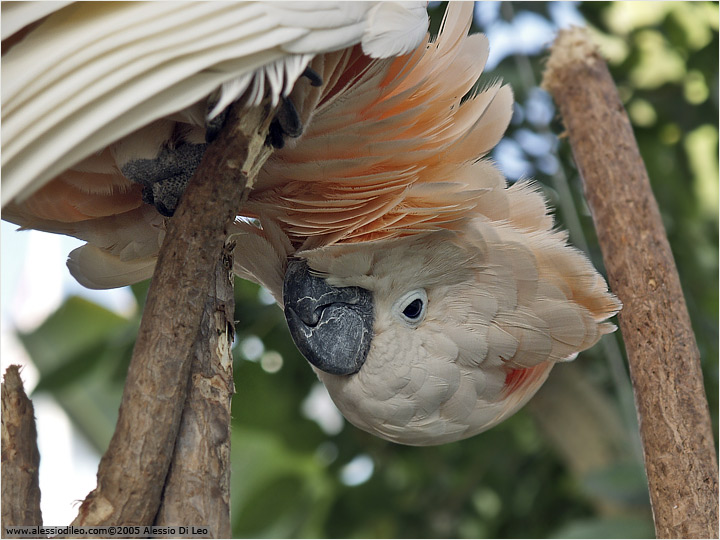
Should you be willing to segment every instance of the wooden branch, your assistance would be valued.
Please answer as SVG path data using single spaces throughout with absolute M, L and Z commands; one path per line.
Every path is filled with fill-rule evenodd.
M 82 504 L 73 525 L 150 525 L 155 519 L 174 447 L 187 394 L 192 356 L 192 346 L 196 338 L 208 290 L 225 241 L 227 228 L 233 221 L 258 171 L 272 151 L 264 143 L 268 127 L 276 110 L 262 106 L 242 110 L 235 104 L 223 131 L 209 147 L 188 186 L 175 215 L 167 224 L 167 232 L 157 263 L 127 378 L 115 433 L 99 465 L 97 487 Z
M 25 393 L 19 373 L 19 366 L 11 365 L 6 370 L 0 392 L 2 420 L 1 441 L 2 465 L 2 513 L 2 527 L 17 525 L 42 525 L 42 516 L 40 507 L 39 464 L 40 459 L 37 444 L 37 435 L 33 405 Z
M 160 508 L 155 524 L 161 526 L 199 525 L 208 527 L 206 536 L 213 538 L 229 538 L 231 534 L 230 519 L 230 440 L 231 398 L 234 392 L 232 346 L 234 335 L 234 280 L 232 252 L 233 243 L 224 249 L 223 255 L 216 265 L 214 279 L 206 300 L 202 321 L 194 347 L 190 387 Z
M 585 30 L 574 29 L 560 32 L 553 46 L 542 85 L 551 92 L 561 112 L 579 171 L 584 181 L 586 197 L 592 212 L 611 287 L 624 304 L 619 320 L 627 351 L 637 408 L 657 537 L 718 537 L 718 472 L 708 407 L 704 389 L 698 351 L 673 258 L 647 174 L 628 119 L 606 65 L 597 52 Z

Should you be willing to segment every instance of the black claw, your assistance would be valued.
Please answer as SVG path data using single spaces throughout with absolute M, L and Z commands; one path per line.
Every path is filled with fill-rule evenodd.
M 299 114 L 293 102 L 289 98 L 281 97 L 281 105 L 275 117 L 271 122 L 268 135 L 264 143 L 277 149 L 285 147 L 285 137 L 298 138 L 303 132 L 303 125 Z M 302 75 L 308 79 L 311 85 L 317 87 L 322 85 L 323 81 L 321 76 L 311 68 L 307 66 Z
M 286 98 L 281 98 L 281 107 L 275 119 L 279 122 L 284 134 L 289 137 L 296 138 L 302 134 L 303 130 L 302 122 L 296 108 L 291 100 Z
M 302 75 L 303 76 L 309 79 L 311 85 L 315 87 L 321 86 L 323 82 L 322 78 L 316 71 L 307 66 Z
M 158 212 L 162 215 L 166 217 L 173 217 L 176 208 L 169 209 L 161 202 L 155 205 L 156 208 Z
M 269 127 L 268 135 L 266 137 L 265 144 L 272 147 L 276 149 L 281 149 L 285 146 L 285 142 L 281 126 L 277 119 L 273 119 Z
M 142 199 L 143 203 L 151 205 L 155 205 L 153 192 L 151 187 L 147 186 L 143 186 L 142 191 Z
M 302 134 L 303 130 L 302 122 L 295 106 L 290 99 L 282 97 L 281 108 L 271 123 L 265 143 L 277 149 L 283 148 L 285 144 L 285 137 L 297 138 Z M 207 122 L 205 139 L 208 144 L 215 140 L 227 121 L 229 107 Z M 317 72 L 310 67 L 306 67 L 301 76 L 307 78 L 313 87 L 320 87 L 323 83 L 323 79 Z M 215 103 L 209 102 L 207 111 L 209 111 L 214 107 Z
M 227 121 L 230 106 L 228 107 L 221 112 L 210 120 L 206 122 L 206 128 L 205 139 L 207 143 L 213 142 L 217 137 Z
M 298 138 L 303 132 L 303 127 L 302 122 L 296 108 L 291 100 L 283 97 L 281 100 L 281 105 L 275 117 L 270 124 L 268 136 L 266 138 L 266 144 L 270 145 L 277 149 L 283 148 L 285 144 L 285 137 Z
M 162 215 L 166 217 L 172 217 L 174 214 L 175 208 L 169 208 L 161 201 L 156 201 L 154 195 L 152 187 L 144 186 L 142 192 L 142 201 L 147 204 L 155 206 L 156 210 Z

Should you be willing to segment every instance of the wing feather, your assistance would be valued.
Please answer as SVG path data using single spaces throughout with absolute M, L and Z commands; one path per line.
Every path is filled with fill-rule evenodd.
M 314 53 L 346 47 L 359 40 L 370 24 L 368 13 L 376 4 L 366 3 L 307 5 L 305 17 L 297 18 L 298 9 L 261 2 L 80 2 L 69 5 L 4 8 L 3 31 L 10 37 L 33 21 L 41 22 L 3 55 L 2 72 L 3 204 L 19 196 L 24 197 L 67 168 L 118 139 L 159 118 L 180 111 L 221 88 L 218 106 L 224 106 L 251 87 L 253 103 L 263 98 L 266 81 L 274 99 L 289 92 Z M 412 12 L 421 25 L 428 17 L 413 8 Z M 319 9 L 333 13 L 332 18 L 318 16 Z M 411 49 L 418 42 L 403 44 Z
M 61 9 L 72 2 L 56 0 L 58 1 L 21 1 L 3 2 L 0 5 L 1 12 L 0 33 L 0 39 L 4 40 L 9 37 L 19 32 L 26 27 L 41 20 L 52 13 Z
M 86 244 L 72 251 L 69 255 L 67 266 L 74 278 L 82 285 L 91 289 L 104 289 L 128 285 L 151 278 L 155 267 L 156 257 L 142 258 L 137 258 L 130 261 L 126 261 L 115 255 L 90 244 Z

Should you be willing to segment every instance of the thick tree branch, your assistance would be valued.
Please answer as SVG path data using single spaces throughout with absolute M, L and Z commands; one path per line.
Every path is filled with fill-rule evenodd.
M 2 526 L 25 525 L 42 525 L 42 516 L 40 507 L 39 464 L 40 458 L 37 445 L 37 435 L 33 405 L 25 393 L 19 373 L 19 366 L 13 364 L 7 368 L 1 388 L 2 428 L 1 432 L 2 474 Z
M 232 355 L 231 348 L 234 336 L 234 275 L 232 269 L 233 243 L 226 246 L 216 266 L 213 282 L 207 297 L 201 324 L 194 347 L 194 357 L 192 363 L 190 387 L 160 508 L 155 524 L 159 526 L 171 526 L 194 525 L 207 526 L 208 536 L 214 538 L 229 538 L 231 534 L 230 521 L 230 438 L 231 400 L 234 390 Z
M 552 94 L 563 118 L 576 162 L 584 182 L 586 197 L 592 212 L 611 287 L 624 304 L 619 320 L 627 351 L 636 402 L 657 537 L 718 537 L 718 472 L 708 407 L 704 389 L 698 351 L 673 258 L 647 174 L 628 119 L 606 65 L 591 43 L 585 30 L 560 31 L 548 62 L 543 84 Z
M 236 104 L 231 112 L 226 126 L 205 154 L 183 197 L 175 215 L 167 224 L 167 232 L 157 263 L 127 378 L 115 433 L 99 466 L 97 487 L 84 501 L 72 525 L 149 525 L 156 518 L 187 395 L 193 345 L 199 328 L 204 305 L 226 237 L 227 228 L 234 219 L 258 171 L 271 152 L 264 142 L 274 110 L 262 106 L 241 110 Z

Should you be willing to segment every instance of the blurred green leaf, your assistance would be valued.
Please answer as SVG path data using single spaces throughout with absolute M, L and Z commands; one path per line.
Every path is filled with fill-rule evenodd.
M 145 305 L 148 291 L 150 286 L 151 281 L 150 279 L 131 285 L 130 288 L 137 303 L 140 313 L 144 310 Z
M 31 332 L 18 335 L 40 373 L 40 379 L 33 393 L 48 392 L 62 406 L 73 422 L 98 451 L 105 451 L 114 430 L 125 376 L 119 378 L 115 376 L 119 367 L 127 365 L 137 333 L 137 320 L 124 318 L 98 305 L 78 297 L 69 297 L 42 325 Z
M 322 527 L 332 494 L 332 486 L 326 470 L 311 453 L 302 453 L 289 449 L 280 438 L 266 432 L 247 429 L 233 431 L 232 448 L 232 498 L 235 509 L 232 526 L 234 535 L 241 537 L 322 537 Z
M 552 537 L 557 538 L 581 538 L 596 539 L 631 538 L 655 538 L 654 529 L 651 522 L 646 519 L 630 517 L 618 517 L 616 518 L 599 518 L 571 521 L 553 534 Z
M 32 332 L 19 334 L 20 339 L 42 375 L 62 376 L 61 372 L 66 371 L 65 376 L 74 377 L 83 373 L 99 360 L 98 352 L 103 349 L 109 336 L 127 324 L 127 320 L 114 313 L 80 297 L 69 297 L 56 312 L 46 319 L 42 325 Z
M 592 496 L 621 505 L 647 506 L 649 503 L 646 476 L 641 463 L 615 463 L 604 469 L 590 471 L 581 480 L 584 489 Z

